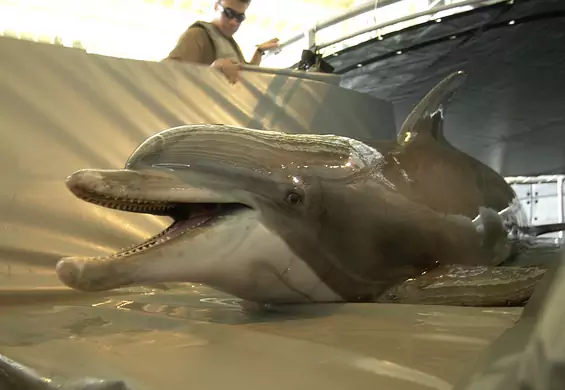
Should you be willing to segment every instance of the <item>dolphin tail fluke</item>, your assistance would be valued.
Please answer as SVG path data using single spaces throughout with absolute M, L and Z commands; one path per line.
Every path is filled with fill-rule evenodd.
M 466 76 L 464 72 L 459 71 L 451 74 L 445 78 L 428 93 L 416 106 L 404 121 L 397 138 L 398 143 L 402 145 L 411 141 L 419 136 L 426 135 L 430 136 L 438 140 L 444 140 L 443 133 L 443 111 L 446 106 L 457 89 L 464 83 Z
M 446 265 L 427 272 L 419 276 L 393 286 L 386 291 L 378 298 L 376 302 L 389 303 L 444 305 L 486 307 L 515 306 L 522 306 L 530 297 L 536 285 L 543 277 L 546 270 L 535 267 L 511 267 L 452 265 Z

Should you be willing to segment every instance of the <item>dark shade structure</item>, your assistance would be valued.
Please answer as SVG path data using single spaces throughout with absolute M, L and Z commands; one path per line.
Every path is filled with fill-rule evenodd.
M 463 69 L 468 75 L 467 83 L 455 96 L 446 114 L 445 135 L 451 143 L 489 165 L 504 175 L 531 175 L 565 173 L 565 0 L 516 0 L 485 7 L 416 26 L 385 36 L 383 40 L 375 39 L 344 50 L 326 59 L 343 78 L 342 86 L 371 94 L 394 103 L 397 128 L 413 107 L 429 89 L 451 72 Z

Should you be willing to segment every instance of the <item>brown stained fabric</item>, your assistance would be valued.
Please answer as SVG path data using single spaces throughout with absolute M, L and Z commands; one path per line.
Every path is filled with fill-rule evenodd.
M 200 25 L 200 22 L 196 22 L 187 29 L 179 38 L 175 47 L 164 60 L 173 60 L 187 62 L 193 62 L 210 65 L 216 60 L 216 52 L 213 41 L 208 34 L 204 26 Z M 234 47 L 240 58 L 240 63 L 247 63 L 243 55 L 239 46 L 233 38 L 226 38 Z

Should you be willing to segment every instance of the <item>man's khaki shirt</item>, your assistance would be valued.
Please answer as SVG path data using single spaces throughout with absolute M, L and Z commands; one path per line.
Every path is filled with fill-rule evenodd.
M 197 22 L 192 25 L 182 34 L 174 48 L 165 60 L 173 60 L 200 63 L 210 65 L 219 58 L 218 51 L 225 53 L 227 48 L 233 49 L 235 60 L 240 63 L 245 64 L 245 59 L 239 46 L 233 38 L 226 38 L 209 22 L 205 27 L 203 22 Z M 228 45 L 229 47 L 224 46 L 222 52 L 222 47 L 218 48 L 219 45 Z M 209 29 L 213 29 L 210 34 L 206 27 Z

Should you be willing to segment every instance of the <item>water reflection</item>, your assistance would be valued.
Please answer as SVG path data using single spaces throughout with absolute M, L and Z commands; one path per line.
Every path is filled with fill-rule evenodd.
M 195 321 L 228 324 L 241 324 L 322 317 L 329 315 L 341 304 L 324 304 L 292 306 L 275 306 L 259 305 L 226 295 L 204 286 L 185 286 L 179 285 L 175 287 L 169 286 L 166 291 L 153 290 L 130 296 L 119 296 L 84 305 L 101 309 L 110 309 L 122 311 L 141 312 L 147 314 Z

